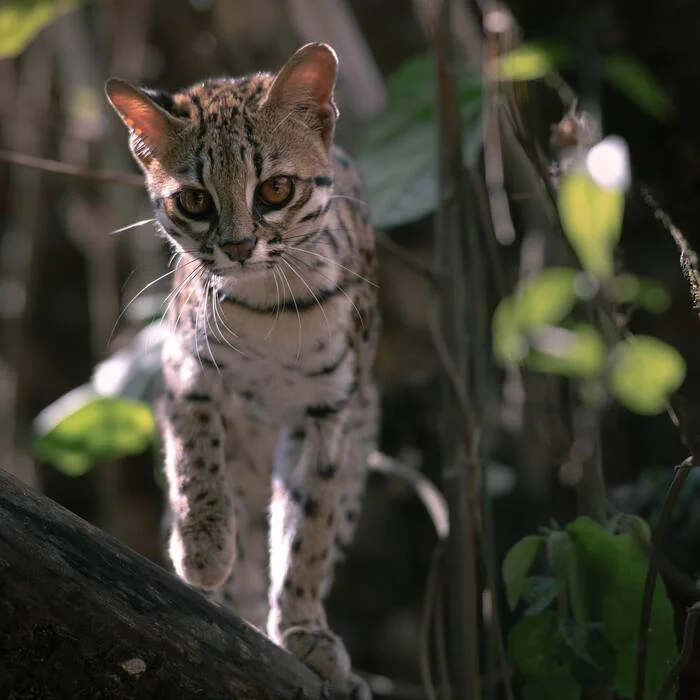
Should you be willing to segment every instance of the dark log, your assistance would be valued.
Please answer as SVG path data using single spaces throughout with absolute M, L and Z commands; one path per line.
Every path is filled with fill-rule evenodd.
M 124 545 L 0 470 L 0 698 L 93 700 L 173 700 L 195 698 L 202 700 L 309 700 L 317 698 L 340 700 L 341 695 L 321 681 L 313 672 L 248 625 Z

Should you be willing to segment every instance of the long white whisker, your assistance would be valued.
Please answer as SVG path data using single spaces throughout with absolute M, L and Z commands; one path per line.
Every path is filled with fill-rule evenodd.
M 282 275 L 282 277 L 288 288 L 297 314 L 299 331 L 298 336 L 298 348 L 297 355 L 296 359 L 299 360 L 301 352 L 302 342 L 302 329 L 301 318 L 295 297 L 292 289 L 288 279 L 283 269 L 279 268 L 279 270 Z
M 183 304 L 178 315 L 175 320 L 173 328 L 173 332 L 176 333 L 184 310 L 189 304 L 189 302 L 195 290 L 194 285 L 187 298 Z M 198 268 L 192 273 L 191 277 L 198 272 L 201 272 L 200 268 Z
M 174 274 L 177 270 L 169 270 L 169 271 L 160 276 L 147 284 L 140 290 L 133 297 L 122 310 L 116 319 L 107 342 L 107 346 L 111 342 L 115 331 L 121 319 L 136 299 L 148 289 L 157 283 L 170 275 Z
M 115 235 L 137 227 L 156 221 L 156 218 L 150 218 L 148 219 L 144 219 L 117 229 L 110 232 L 106 235 Z
M 207 306 L 207 299 L 208 295 L 211 290 L 211 275 L 208 275 L 205 285 L 204 296 L 202 302 L 202 308 L 204 323 L 205 340 L 209 354 L 218 374 L 222 373 L 214 357 L 209 340 L 209 336 L 207 324 L 208 311 Z
M 350 296 L 340 283 L 336 283 L 329 277 L 319 270 L 312 268 L 304 261 L 297 258 L 292 254 L 287 252 L 286 255 L 288 259 L 290 258 L 299 264 L 307 267 L 323 277 L 334 285 L 333 289 L 341 292 L 351 304 L 363 329 L 365 328 L 364 320 L 358 308 Z
M 217 330 L 220 340 L 233 350 L 242 355 L 246 354 L 233 345 L 224 335 L 219 326 L 219 321 L 221 321 L 230 333 L 231 333 L 236 337 L 238 336 L 229 329 L 224 320 L 220 315 L 219 303 L 215 293 L 212 293 L 212 306 L 213 314 L 212 318 Z
M 289 249 L 315 256 L 348 272 L 352 274 L 356 277 L 374 287 L 378 287 L 377 284 L 348 268 L 342 265 L 333 259 L 313 251 L 305 250 L 305 249 L 293 246 L 287 246 Z
M 299 279 L 309 291 L 321 311 L 327 327 L 329 338 L 330 339 L 332 334 L 329 322 L 325 310 L 313 290 L 299 272 L 291 265 L 289 261 L 282 257 L 281 259 L 287 266 Z
M 274 266 L 272 269 L 273 279 L 275 283 L 276 295 L 276 310 L 275 317 L 272 323 L 270 328 L 264 338 L 266 341 L 273 331 L 279 317 L 281 303 L 279 286 L 277 274 L 277 270 Z

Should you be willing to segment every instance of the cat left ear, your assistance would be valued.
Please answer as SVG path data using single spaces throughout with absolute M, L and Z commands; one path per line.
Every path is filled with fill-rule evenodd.
M 329 146 L 338 112 L 333 99 L 333 93 L 337 76 L 338 60 L 336 53 L 329 45 L 321 43 L 310 43 L 299 49 L 287 62 L 276 76 L 265 100 L 265 104 L 296 110 L 303 114 L 311 127 L 319 129 Z
M 154 157 L 162 156 L 169 144 L 183 126 L 182 122 L 167 112 L 143 91 L 122 80 L 110 78 L 105 85 L 105 91 L 109 101 L 131 132 L 130 142 L 132 151 L 137 160 L 145 164 Z

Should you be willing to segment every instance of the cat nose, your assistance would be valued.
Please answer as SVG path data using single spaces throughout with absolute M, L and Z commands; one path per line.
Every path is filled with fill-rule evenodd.
M 251 257 L 255 244 L 255 239 L 251 237 L 241 241 L 222 244 L 221 248 L 230 260 L 242 262 L 249 259 Z

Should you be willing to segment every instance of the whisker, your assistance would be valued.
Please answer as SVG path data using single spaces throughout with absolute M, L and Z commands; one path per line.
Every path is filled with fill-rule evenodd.
M 232 349 L 243 356 L 246 354 L 231 343 L 224 335 L 219 326 L 219 321 L 221 321 L 227 330 L 236 337 L 239 337 L 230 329 L 229 329 L 224 320 L 220 315 L 220 303 L 215 294 L 212 294 L 213 321 L 219 335 L 219 339 Z
M 361 199 L 345 195 L 334 194 L 329 196 L 327 200 L 338 199 L 342 199 L 354 202 L 363 206 L 363 207 L 368 208 L 369 206 L 367 202 Z
M 292 266 L 288 260 L 282 258 L 282 262 L 284 262 L 291 271 L 295 274 L 308 290 L 312 296 L 322 313 L 327 327 L 329 338 L 330 339 L 332 334 L 329 322 L 325 310 L 316 295 L 312 289 L 300 273 Z
M 289 249 L 315 256 L 316 257 L 336 266 L 348 272 L 363 281 L 373 286 L 378 288 L 378 284 L 375 283 L 352 270 L 344 266 L 331 258 L 320 254 L 314 251 L 305 250 L 305 249 L 293 246 L 288 246 Z
M 292 253 L 286 253 L 287 258 L 290 258 L 300 265 L 303 265 L 315 273 L 320 275 L 330 282 L 334 284 L 333 290 L 339 290 L 351 304 L 363 329 L 365 328 L 364 320 L 358 308 L 348 293 L 344 288 L 322 272 L 312 267 L 304 261 L 297 258 Z
M 279 268 L 279 270 L 282 275 L 284 282 L 286 282 L 288 288 L 297 314 L 299 331 L 298 336 L 298 348 L 297 355 L 296 359 L 299 360 L 301 352 L 302 340 L 302 329 L 301 318 L 295 297 L 292 289 L 288 279 L 283 269 Z
M 204 334 L 205 340 L 209 354 L 218 374 L 222 373 L 214 357 L 209 340 L 209 332 L 207 326 L 207 320 L 208 316 L 207 307 L 207 301 L 208 295 L 211 290 L 211 274 L 208 274 L 205 285 L 204 294 L 202 301 L 202 308 L 204 323 Z
M 109 232 L 108 231 L 107 235 L 115 235 L 126 231 L 135 228 L 139 227 L 157 220 L 154 218 L 150 218 L 148 219 L 144 219 L 117 229 Z
M 275 283 L 276 295 L 276 312 L 275 317 L 272 323 L 270 328 L 264 338 L 266 341 L 273 331 L 279 317 L 281 303 L 279 286 L 277 274 L 278 272 L 276 268 L 272 266 L 273 279 Z

